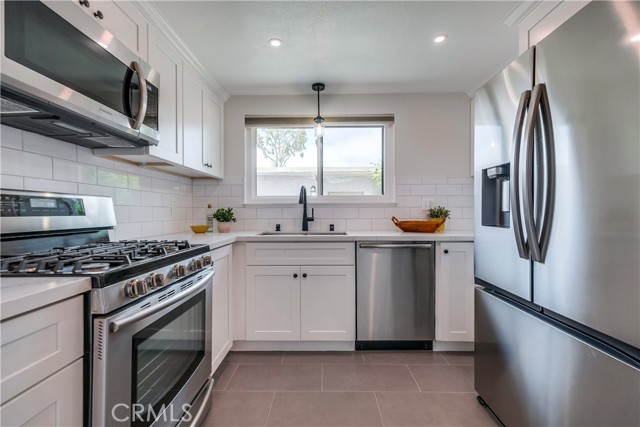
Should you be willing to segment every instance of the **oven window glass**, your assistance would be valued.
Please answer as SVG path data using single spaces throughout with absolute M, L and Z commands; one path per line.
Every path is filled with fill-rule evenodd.
M 163 405 L 172 412 L 176 418 L 180 417 L 182 408 L 171 408 L 167 406 L 184 385 L 203 359 L 205 352 L 205 298 L 206 292 L 202 291 L 138 333 L 133 336 L 133 364 L 132 399 L 142 410 L 141 415 L 132 420 L 132 426 L 149 426 L 155 421 L 154 414 L 161 414 Z

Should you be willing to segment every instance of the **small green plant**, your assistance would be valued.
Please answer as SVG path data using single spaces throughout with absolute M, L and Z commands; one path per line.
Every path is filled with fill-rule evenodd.
M 429 209 L 428 210 L 428 217 L 432 219 L 441 218 L 449 218 L 450 216 L 450 210 L 442 206 L 436 206 Z
M 221 222 L 236 222 L 236 220 L 235 216 L 233 212 L 233 208 L 219 208 L 214 212 L 213 216 L 216 221 Z

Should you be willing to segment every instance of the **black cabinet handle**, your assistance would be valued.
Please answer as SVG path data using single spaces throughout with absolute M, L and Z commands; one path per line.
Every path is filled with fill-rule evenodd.
M 297 278 L 298 276 L 297 272 L 296 274 L 295 272 L 293 275 L 293 278 Z
M 447 250 L 446 248 L 443 252 L 445 253 L 443 254 L 448 254 L 449 252 L 448 248 Z
M 307 276 L 306 272 L 305 274 L 304 272 L 302 275 L 303 278 L 306 278 Z
M 87 0 L 79 0 L 79 4 L 88 8 L 90 7 L 90 2 Z
M 104 17 L 101 11 L 99 9 L 98 11 L 94 13 L 94 16 L 99 19 L 102 20 Z

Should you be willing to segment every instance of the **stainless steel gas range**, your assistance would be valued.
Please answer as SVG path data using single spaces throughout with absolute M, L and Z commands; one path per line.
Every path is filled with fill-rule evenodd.
M 92 290 L 87 302 L 87 320 L 88 375 L 86 391 L 88 404 L 86 422 L 95 426 L 196 426 L 208 412 L 213 381 L 211 370 L 211 301 L 213 269 L 208 245 L 191 245 L 186 241 L 130 241 L 110 242 L 108 233 L 116 224 L 111 198 L 1 190 L 1 212 L 2 219 L 0 273 L 1 277 L 70 276 L 85 276 L 91 278 Z

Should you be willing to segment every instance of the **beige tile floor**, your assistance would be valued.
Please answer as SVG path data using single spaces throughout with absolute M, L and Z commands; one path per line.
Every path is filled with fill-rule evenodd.
M 473 353 L 413 351 L 366 351 L 362 352 L 231 352 L 217 371 L 211 409 L 203 425 L 232 427 L 249 426 L 340 426 L 344 427 L 403 426 L 494 426 L 498 424 L 477 401 L 473 386 Z

